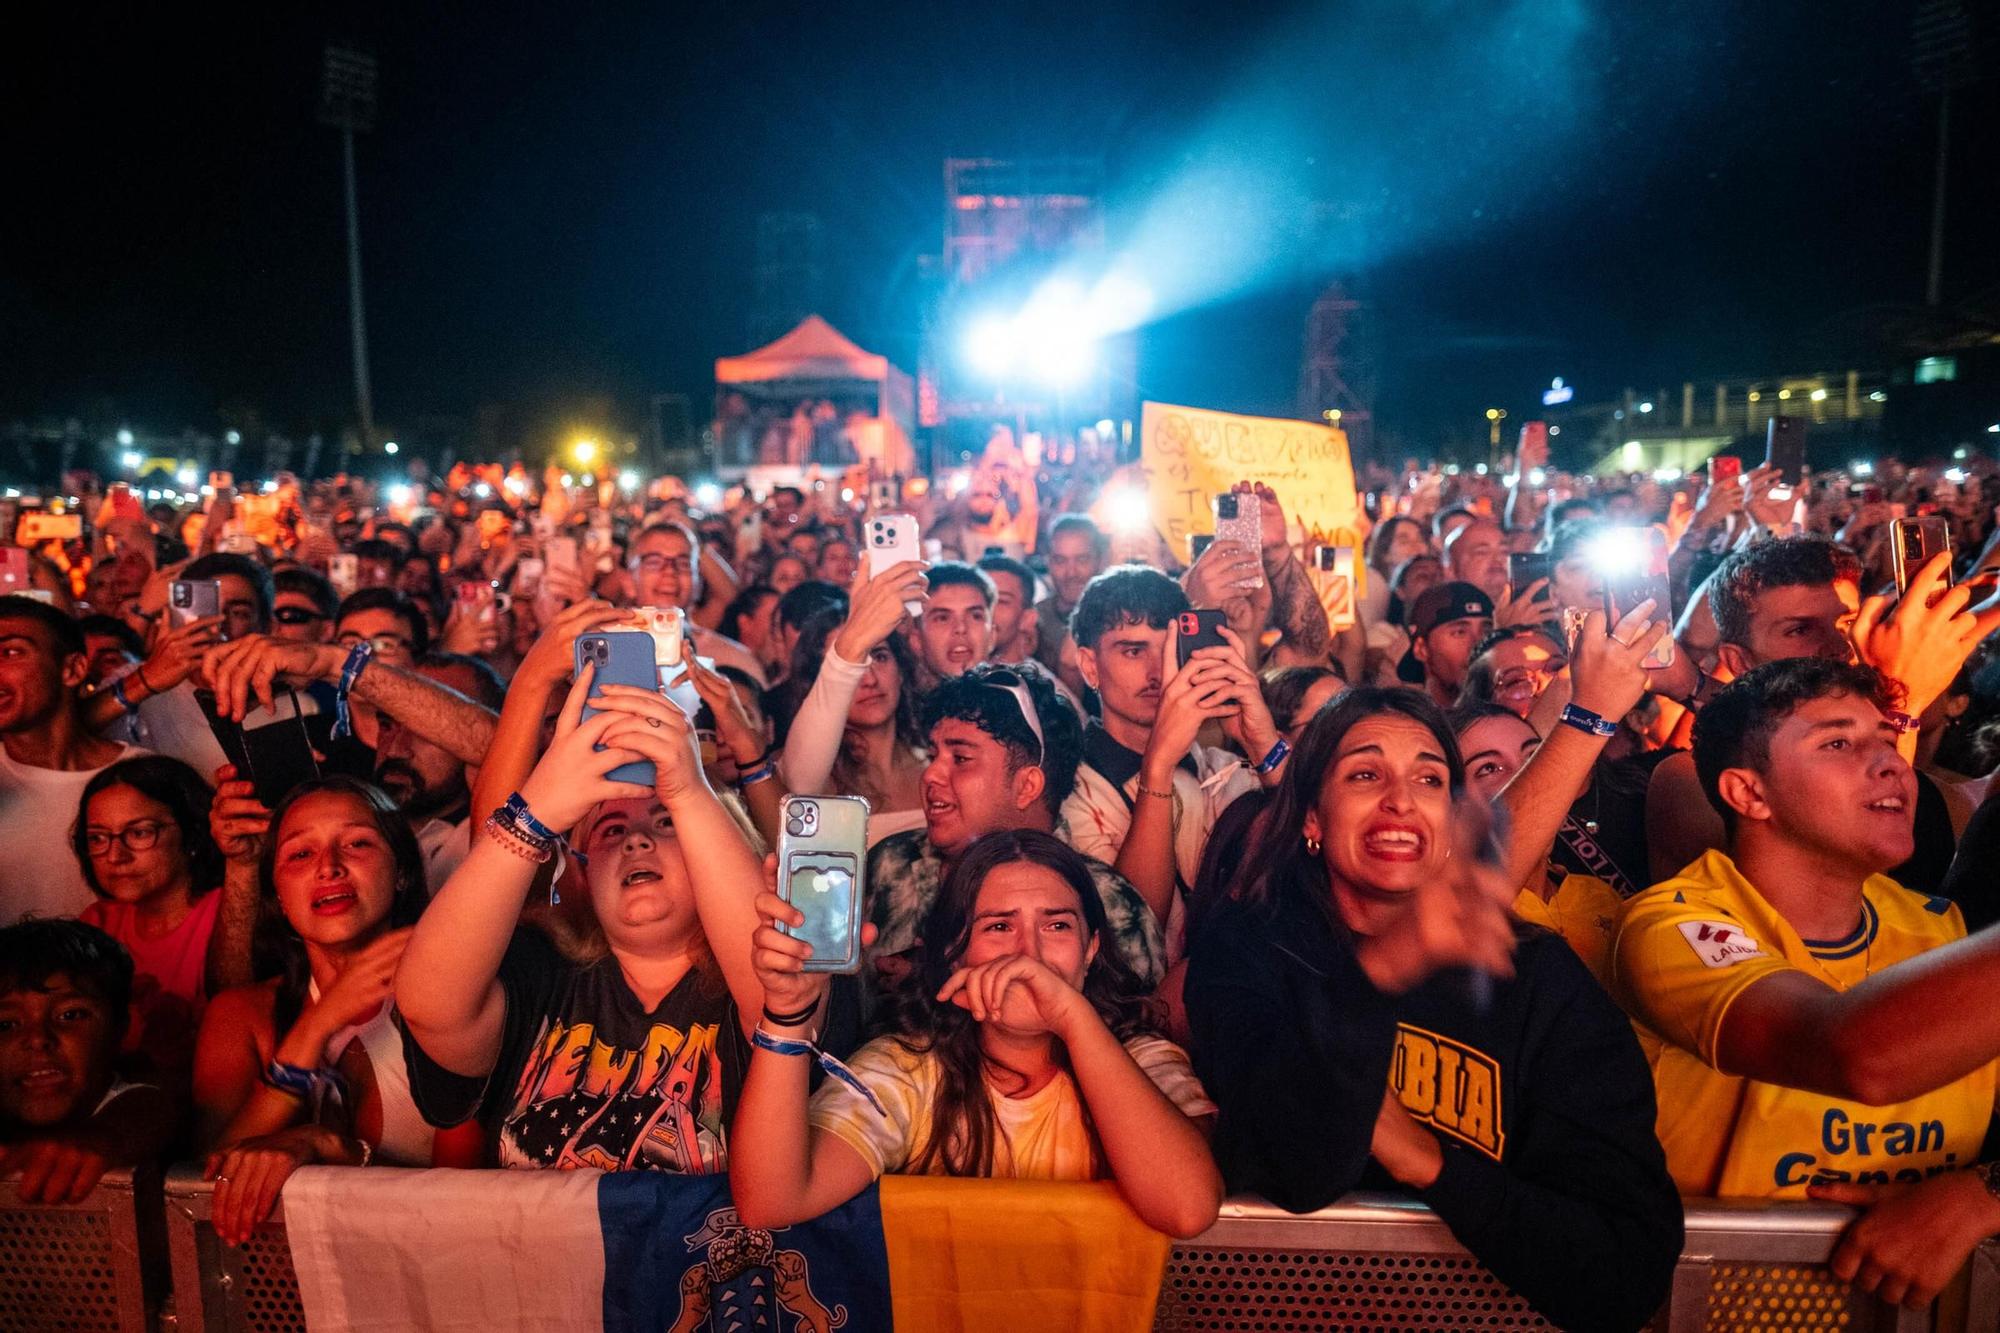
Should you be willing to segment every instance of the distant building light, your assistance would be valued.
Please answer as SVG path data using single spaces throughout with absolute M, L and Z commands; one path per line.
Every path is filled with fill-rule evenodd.
M 1872 476 L 1875 470 L 1873 462 L 1866 460 L 1855 460 L 1850 467 L 1851 474 L 1862 477 Z
M 1953 458 L 1956 460 L 1963 460 L 1967 458 L 1969 453 L 1968 448 L 1961 446 L 1953 450 Z
M 242 439 L 241 434 L 236 430 L 232 429 L 225 432 L 224 438 L 226 443 L 233 446 L 240 444 Z
M 1654 409 L 1654 403 L 1650 401 L 1644 401 L 1639 404 L 1638 409 L 1640 413 L 1651 413 Z
M 399 451 L 399 444 L 395 441 L 391 440 L 384 443 L 384 450 L 387 455 L 396 455 Z
M 120 463 L 123 468 L 130 471 L 137 471 L 143 464 L 143 457 L 139 452 L 127 450 L 120 455 Z
M 117 433 L 117 443 L 122 446 L 131 446 L 135 439 L 133 432 L 129 429 L 120 428 Z
M 1761 394 L 1759 391 L 1753 390 L 1748 393 L 1747 397 L 1749 402 L 1755 403 L 1761 400 Z
M 1548 429 L 1549 436 L 1555 436 L 1560 434 L 1560 426 L 1551 424 Z
M 1488 464 L 1484 463 L 1479 463 L 1475 465 L 1475 473 L 1480 476 L 1484 476 L 1488 474 L 1489 470 Z
M 1871 402 L 1880 403 L 1885 402 L 1887 398 L 1886 392 L 1880 390 L 1876 390 L 1869 393 L 1868 397 Z
M 1828 392 L 1824 387 L 1812 389 L 1810 396 L 1811 400 L 1815 402 L 1822 402 L 1826 400 L 1828 396 Z
M 1921 384 L 1956 381 L 1957 376 L 1957 365 L 1956 358 L 1952 356 L 1933 356 L 1920 359 L 1915 366 L 1914 383 Z
M 1666 484 L 1670 484 L 1682 479 L 1683 473 L 1681 469 L 1673 467 L 1666 467 L 1655 470 L 1652 475 L 1655 482 Z
M 1541 400 L 1545 406 L 1552 406 L 1570 402 L 1574 395 L 1574 387 L 1566 384 L 1560 376 L 1552 380 L 1549 388 L 1542 393 Z
M 197 485 L 199 479 L 197 471 L 192 467 L 182 467 L 176 471 L 176 479 L 183 489 Z
M 1781 389 L 1778 394 L 1779 400 L 1789 400 L 1791 396 L 1791 389 Z

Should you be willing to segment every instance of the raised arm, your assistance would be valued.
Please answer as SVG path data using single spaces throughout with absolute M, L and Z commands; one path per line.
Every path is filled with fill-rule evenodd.
M 216 924 L 210 938 L 205 964 L 208 991 L 211 996 L 254 981 L 253 942 L 260 906 L 259 859 L 271 812 L 255 798 L 253 783 L 238 778 L 233 766 L 225 765 L 217 771 L 215 795 L 210 810 L 211 834 L 224 858 L 224 876 Z
M 787 737 L 781 766 L 787 790 L 803 794 L 823 794 L 839 752 L 849 707 L 874 649 L 899 627 L 906 615 L 905 603 L 923 598 L 927 587 L 923 562 L 902 562 L 871 578 L 864 565 L 852 588 L 849 613 L 820 664 L 812 687 L 792 721 Z
M 409 1035 L 438 1065 L 460 1076 L 480 1077 L 490 1072 L 498 1055 L 505 1015 L 504 996 L 498 980 L 500 965 L 540 866 L 503 846 L 482 829 L 474 838 L 470 854 L 434 896 L 415 929 L 397 978 L 396 1003 Z M 629 720 L 609 711 L 585 721 L 580 718 L 592 674 L 587 668 L 571 689 L 558 722 L 556 739 L 520 791 L 531 812 L 546 826 L 565 834 L 599 801 L 647 796 L 645 788 L 608 779 L 609 770 L 641 757 L 623 747 L 595 748 L 611 728 Z
M 620 685 L 606 685 L 596 705 L 615 721 L 604 734 L 605 743 L 625 749 L 655 765 L 657 798 L 669 814 L 691 882 L 703 935 L 723 972 L 746 1033 L 755 1026 L 764 990 L 751 961 L 751 939 L 759 921 L 752 906 L 763 877 L 757 853 L 707 782 L 691 722 L 678 705 L 657 693 Z
M 1568 812 L 1589 783 L 1591 772 L 1608 739 L 1558 721 L 1543 733 L 1542 743 L 1501 792 L 1511 823 L 1506 870 L 1513 882 L 1525 885 L 1535 883 Z M 1580 629 L 1570 657 L 1571 701 L 1576 707 L 1613 722 L 1625 715 L 1645 693 L 1647 682 L 1642 660 L 1668 629 L 1665 621 L 1648 623 L 1643 605 L 1629 614 L 1608 634 L 1603 612 L 1591 611 Z
M 570 606 L 556 615 L 521 662 L 512 679 L 492 742 L 479 765 L 471 809 L 480 820 L 504 803 L 508 795 L 522 788 L 540 756 L 542 724 L 552 697 L 568 686 L 573 668 L 575 639 L 581 634 L 594 630 L 627 614 L 605 601 L 589 600 Z

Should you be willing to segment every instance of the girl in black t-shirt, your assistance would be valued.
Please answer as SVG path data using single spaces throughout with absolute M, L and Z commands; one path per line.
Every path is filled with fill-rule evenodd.
M 591 701 L 597 716 L 581 718 L 591 678 L 587 669 L 567 695 L 553 741 L 518 792 L 477 834 L 468 858 L 438 892 L 415 929 L 398 977 L 397 998 L 417 1105 L 436 1124 L 477 1117 L 495 1132 L 502 1165 L 719 1172 L 726 1168 L 725 1127 L 746 1061 L 746 1036 L 738 1014 L 756 1015 L 763 992 L 748 959 L 761 871 L 756 854 L 705 780 L 689 719 L 659 693 L 612 685 Z M 561 889 L 587 894 L 600 941 L 579 956 L 558 952 L 538 931 L 516 931 L 529 892 L 566 833 L 583 873 L 560 879 Z M 656 774 L 652 789 L 611 779 L 611 770 L 634 761 L 650 762 Z M 538 708 L 508 709 L 500 727 L 538 727 Z M 706 872 L 696 880 L 687 865 L 697 848 Z

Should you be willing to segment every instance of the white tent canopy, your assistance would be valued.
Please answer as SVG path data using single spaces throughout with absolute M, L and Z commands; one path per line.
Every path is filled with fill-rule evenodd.
M 914 385 L 910 376 L 892 365 L 885 356 L 865 351 L 818 315 L 811 315 L 789 332 L 768 345 L 740 356 L 719 358 L 714 365 L 719 398 L 732 392 L 766 404 L 804 403 L 821 398 L 872 403 L 875 428 L 849 431 L 859 457 L 884 473 L 907 473 L 913 470 Z

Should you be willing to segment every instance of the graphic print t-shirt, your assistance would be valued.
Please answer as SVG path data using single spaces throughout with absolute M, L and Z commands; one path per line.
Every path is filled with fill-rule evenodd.
M 496 1137 L 500 1166 L 555 1169 L 657 1170 L 708 1175 L 727 1169 L 726 1127 L 748 1066 L 748 1047 L 727 989 L 719 979 L 693 971 L 649 1013 L 632 993 L 614 957 L 583 965 L 563 958 L 539 931 L 518 932 L 498 974 L 507 1001 L 501 1047 L 493 1072 L 485 1079 L 463 1077 L 440 1067 L 403 1031 L 414 1100 L 431 1124 L 448 1127 L 476 1116 Z

